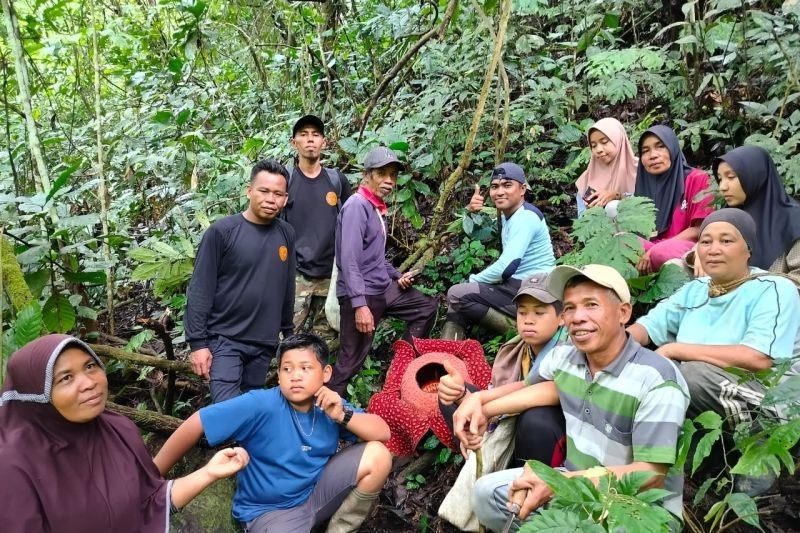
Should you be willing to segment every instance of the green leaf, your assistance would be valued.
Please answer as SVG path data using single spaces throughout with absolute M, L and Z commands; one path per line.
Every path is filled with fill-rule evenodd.
M 128 257 L 136 261 L 146 263 L 152 263 L 156 262 L 161 259 L 160 255 L 154 251 L 150 249 L 143 247 L 139 247 L 128 250 Z
M 76 321 L 76 311 L 70 303 L 68 298 L 60 294 L 54 294 L 46 301 L 42 311 L 42 316 L 43 322 L 48 331 L 52 332 L 65 333 L 74 328 Z
M 72 175 L 81 165 L 75 164 L 66 169 L 60 173 L 54 181 L 49 192 L 46 197 L 46 201 L 49 201 L 60 189 L 64 187 L 69 180 Z
M 762 407 L 769 407 L 777 405 L 800 401 L 800 376 L 791 376 L 773 388 L 768 390 L 761 403 Z
M 699 505 L 713 483 L 717 479 L 713 477 L 709 477 L 704 481 L 698 489 L 694 497 L 693 502 L 695 506 Z
M 465 213 L 465 214 L 462 218 L 462 227 L 465 234 L 471 235 L 474 229 L 475 225 L 474 221 L 472 217 L 469 213 Z
M 736 514 L 740 518 L 745 522 L 761 530 L 756 503 L 751 497 L 746 494 L 737 492 L 729 494 L 726 498 L 728 505 Z
M 697 430 L 691 419 L 687 418 L 684 422 L 683 429 L 679 442 L 677 458 L 676 457 L 675 468 L 682 470 L 691 448 L 693 437 Z
M 404 141 L 396 141 L 387 146 L 392 150 L 397 151 L 405 153 L 408 151 L 409 146 L 408 142 Z
M 430 435 L 425 441 L 423 445 L 424 449 L 429 451 L 435 449 L 440 443 L 439 439 L 434 435 Z
M 188 121 L 192 114 L 192 111 L 189 109 L 184 109 L 177 115 L 176 120 L 177 125 L 181 126 L 183 125 Z
M 168 111 L 163 110 L 157 112 L 153 115 L 152 120 L 157 123 L 166 125 L 171 121 L 172 117 L 172 113 Z
M 539 478 L 547 484 L 553 492 L 563 497 L 578 497 L 580 489 L 574 479 L 568 478 L 556 470 L 536 460 L 531 460 L 526 463 Z
M 164 263 L 143 263 L 138 265 L 131 274 L 131 280 L 136 281 L 147 281 L 159 276 L 164 269 Z
M 720 415 L 713 411 L 706 411 L 694 418 L 694 422 L 699 425 L 705 429 L 711 430 L 716 429 L 721 429 L 723 421 Z
M 42 310 L 37 302 L 31 302 L 20 310 L 17 314 L 13 327 L 14 331 L 14 341 L 19 348 L 36 339 L 41 335 L 43 327 Z
M 105 284 L 107 279 L 106 273 L 102 271 L 86 272 L 73 272 L 65 271 L 64 276 L 66 280 L 72 283 L 82 284 L 84 283 L 98 285 Z
M 693 475 L 702 463 L 703 460 L 709 456 L 716 441 L 720 439 L 722 433 L 720 429 L 714 429 L 702 437 L 698 443 L 693 456 L 691 474 Z

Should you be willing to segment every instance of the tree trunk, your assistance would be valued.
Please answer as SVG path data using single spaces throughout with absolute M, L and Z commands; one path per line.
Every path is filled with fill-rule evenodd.
M 165 435 L 170 435 L 180 426 L 183 421 L 181 419 L 167 415 L 160 414 L 152 411 L 140 410 L 108 401 L 106 407 L 111 411 L 124 416 L 128 418 L 132 421 L 140 428 L 148 431 Z
M 100 205 L 100 215 L 102 230 L 102 252 L 105 261 L 112 265 L 112 259 L 108 241 L 109 237 L 108 210 L 109 197 L 104 172 L 102 133 L 102 118 L 100 82 L 101 70 L 97 35 L 98 27 L 94 2 L 90 2 L 92 19 L 92 36 L 94 80 L 95 119 L 97 158 L 98 194 Z M 109 333 L 113 335 L 115 331 L 114 306 L 113 298 L 114 274 L 111 266 L 105 269 L 106 275 L 106 289 L 107 321 Z
M 173 371 L 181 373 L 199 379 L 194 373 L 189 363 L 176 361 L 172 361 L 158 357 L 149 356 L 115 348 L 110 346 L 94 344 L 88 344 L 99 357 L 110 358 L 129 363 L 154 367 L 166 372 Z

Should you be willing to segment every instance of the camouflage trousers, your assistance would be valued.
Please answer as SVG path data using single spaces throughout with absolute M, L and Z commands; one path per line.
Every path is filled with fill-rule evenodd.
M 324 309 L 330 282 L 330 278 L 318 279 L 311 279 L 297 272 L 296 277 L 294 312 L 293 320 L 296 332 L 312 332 L 318 335 L 328 344 L 331 349 L 335 349 L 338 345 L 337 332 L 331 328 L 327 321 Z

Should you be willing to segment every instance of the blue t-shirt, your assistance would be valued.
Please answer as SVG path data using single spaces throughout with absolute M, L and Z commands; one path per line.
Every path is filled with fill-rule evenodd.
M 275 510 L 292 508 L 302 504 L 307 500 L 329 459 L 336 453 L 339 439 L 356 440 L 354 435 L 333 421 L 318 406 L 306 413 L 295 411 L 282 394 L 278 386 L 267 390 L 256 390 L 204 408 L 199 411 L 206 438 L 212 446 L 234 438 L 250 455 L 250 464 L 237 474 L 237 484 L 233 502 L 233 517 L 240 521 L 251 521 L 265 513 Z
M 748 281 L 729 293 L 713 298 L 708 295 L 709 276 L 690 281 L 669 298 L 660 303 L 645 316 L 636 321 L 645 328 L 652 342 L 658 346 L 673 342 L 709 345 L 746 345 L 774 359 L 792 358 L 794 346 L 800 332 L 800 300 L 795 284 L 783 277 L 767 275 Z M 751 267 L 751 273 L 761 273 L 765 271 Z
M 501 283 L 510 278 L 521 280 L 536 272 L 546 272 L 551 270 L 555 264 L 553 249 L 547 225 L 541 212 L 535 206 L 525 201 L 522 207 L 518 209 L 507 219 L 501 215 L 502 225 L 502 233 L 501 238 L 503 250 L 499 258 L 491 265 L 479 273 L 470 276 L 469 281 L 493 284 Z

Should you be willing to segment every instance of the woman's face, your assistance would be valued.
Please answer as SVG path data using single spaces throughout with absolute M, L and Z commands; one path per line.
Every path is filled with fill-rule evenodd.
M 709 224 L 700 235 L 697 246 L 697 253 L 704 271 L 716 282 L 721 283 L 737 280 L 747 275 L 749 271 L 748 262 L 750 255 L 745 240 L 735 226 L 727 222 L 720 221 Z
M 730 207 L 741 206 L 746 200 L 746 194 L 742 187 L 738 176 L 732 167 L 724 161 L 719 163 L 717 170 L 717 177 L 719 185 L 719 189 L 726 203 Z
M 671 155 L 668 149 L 661 139 L 655 135 L 649 134 L 644 137 L 640 144 L 640 162 L 648 173 L 655 175 L 659 175 L 668 171 L 671 166 Z
M 81 423 L 89 422 L 101 414 L 105 408 L 108 394 L 108 381 L 104 371 L 93 357 L 80 348 L 70 347 L 63 351 L 56 360 L 54 367 L 53 383 L 51 397 L 51 403 L 62 416 L 70 422 Z
M 589 142 L 592 154 L 592 156 L 602 163 L 608 165 L 612 163 L 618 152 L 617 148 L 609 138 L 599 130 L 591 130 L 589 137 Z

